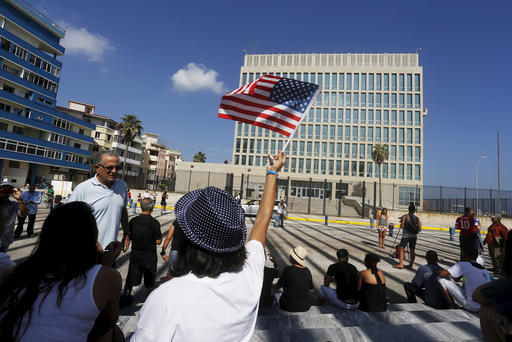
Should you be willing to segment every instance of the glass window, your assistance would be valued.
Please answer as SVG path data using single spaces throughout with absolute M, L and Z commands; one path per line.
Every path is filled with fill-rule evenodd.
M 359 90 L 359 74 L 357 73 L 355 73 L 354 76 L 353 89 L 355 90 Z
M 313 125 L 308 125 L 308 138 L 311 139 L 313 138 Z
M 350 109 L 346 109 L 345 112 L 345 122 L 347 123 L 351 123 L 351 111 Z
M 304 82 L 308 82 L 309 78 L 309 74 L 307 73 L 303 73 L 303 80 Z
M 349 144 L 345 144 L 344 147 L 344 158 L 349 158 L 350 156 L 350 146 Z
M 351 105 L 351 93 L 346 93 L 345 100 L 345 106 L 350 107 Z
M 386 93 L 384 95 L 384 102 L 383 107 L 388 108 L 389 108 L 389 95 L 390 94 Z
M 247 158 L 244 154 L 242 157 L 242 165 L 247 165 Z
M 341 158 L 342 156 L 342 143 L 337 143 L 336 146 L 336 156 L 337 158 Z
M 382 94 L 378 93 L 376 95 L 376 102 L 375 106 L 377 107 L 381 107 L 381 95 Z
M 342 92 L 337 93 L 339 94 L 338 99 L 338 106 L 344 106 L 344 93 Z
M 338 160 L 336 162 L 336 175 L 340 176 L 341 174 L 341 162 L 342 161 Z
M 384 127 L 383 130 L 383 134 L 382 141 L 387 143 L 389 140 L 388 135 L 389 137 L 389 129 L 388 127 Z
M 405 160 L 409 161 L 412 161 L 412 148 L 411 146 L 407 146 L 407 155 L 406 153 L 407 159 Z
M 330 88 L 330 84 L 331 80 L 330 79 L 330 74 L 328 73 L 323 74 L 325 75 L 324 89 L 329 90 Z
M 320 153 L 320 144 L 319 142 L 315 142 L 314 145 L 314 156 L 318 157 Z
M 241 139 L 237 138 L 239 139 L 236 139 L 236 152 L 238 153 L 240 152 L 241 144 Z
M 328 119 L 329 112 L 327 108 L 324 108 L 323 111 L 323 118 L 322 122 L 326 123 L 329 122 L 329 117 Z
M 362 126 L 364 127 L 360 127 L 360 141 L 365 141 L 366 135 L 366 127 Z
M 333 142 L 329 143 L 329 157 L 334 157 L 335 151 L 335 143 L 331 143 Z
M 381 129 L 380 127 L 376 127 L 375 140 L 377 142 L 381 142 Z
M 235 165 L 239 165 L 240 160 L 239 155 L 235 155 Z
M 391 102 L 391 106 L 392 108 L 396 108 L 397 106 L 397 95 L 398 94 L 395 93 L 391 94 L 392 101 Z
M 355 108 L 352 112 L 352 123 L 358 123 L 359 121 L 359 117 L 357 108 L 356 110 Z
M 311 73 L 310 76 L 310 81 L 308 82 L 312 83 L 316 83 L 315 80 L 315 73 Z
M 328 167 L 328 173 L 329 175 L 333 175 L 334 173 L 334 162 L 333 160 L 329 160 Z
M 352 139 L 353 141 L 357 141 L 358 137 L 358 128 L 357 126 L 353 126 L 352 129 Z
M 404 164 L 399 164 L 398 167 L 398 178 L 400 179 L 404 179 Z
M 352 158 L 355 159 L 357 158 L 357 144 L 352 144 Z
M 346 78 L 346 88 L 347 90 L 351 90 L 352 82 L 352 75 L 351 73 L 347 73 Z
M 306 125 L 302 124 L 300 126 L 300 137 L 301 139 L 305 139 L 306 137 Z
M 374 112 L 373 110 L 368 110 L 368 124 L 373 124 Z
M 351 176 L 357 176 L 357 162 L 353 161 L 352 160 L 351 171 Z
M 407 130 L 407 140 L 406 140 L 408 144 L 412 144 L 412 130 L 413 129 L 409 128 Z
M 381 86 L 382 76 L 381 74 L 376 74 L 376 81 L 375 88 L 378 92 L 379 91 L 381 90 Z
M 323 102 L 324 106 L 328 106 L 330 105 L 329 102 L 329 93 L 324 93 L 324 98 Z
M 263 146 L 264 152 L 262 153 L 267 154 L 269 153 L 268 149 L 268 145 L 269 141 L 268 140 L 264 140 Z
M 279 151 L 276 151 L 276 142 L 277 141 L 273 140 L 271 142 L 271 148 L 270 152 L 271 154 L 275 154 Z
M 404 108 L 404 94 L 399 94 L 399 108 Z
M 298 161 L 298 173 L 303 173 L 304 163 L 304 159 L 300 158 Z
M 391 135 L 390 140 L 392 143 L 396 143 L 396 135 L 397 131 L 396 131 L 397 129 L 393 127 L 392 129 L 391 127 Z
M 390 154 L 390 160 L 395 161 L 396 161 L 396 145 L 391 145 Z
M 412 126 L 412 111 L 407 111 L 407 124 L 408 126 Z
M 343 175 L 345 176 L 349 176 L 349 161 L 344 161 L 343 164 Z
M 300 141 L 299 148 L 300 153 L 299 154 L 303 156 L 305 155 L 305 143 L 304 141 Z
M 420 76 L 419 74 L 415 74 L 414 77 L 415 77 L 414 88 L 415 86 L 415 91 L 420 91 Z
M 296 173 L 296 158 L 291 158 L 291 160 L 290 171 L 294 173 L 295 171 Z
M 403 128 L 399 128 L 399 141 L 400 143 L 404 143 L 404 139 L 405 141 L 404 136 L 405 134 L 403 133 L 405 133 Z
M 307 142 L 307 156 L 312 156 L 312 142 Z
M 247 84 L 247 73 L 243 73 L 242 76 L 242 80 L 241 84 L 243 85 Z
M 392 74 L 391 86 L 391 90 L 394 91 L 398 90 L 397 89 L 397 74 Z
M 334 73 L 332 75 L 332 89 L 337 89 L 337 75 L 338 74 Z
M 353 96 L 353 106 L 359 106 L 359 93 L 354 93 Z
M 345 126 L 345 130 L 344 139 L 348 141 L 349 139 L 350 141 L 350 126 Z
M 292 155 L 296 155 L 297 153 L 297 141 L 293 141 L 292 144 L 292 149 L 291 153 Z
M 247 153 L 247 149 L 248 141 L 247 139 L 243 139 L 243 147 L 242 152 Z
M 388 91 L 389 89 L 389 74 L 384 74 L 384 82 L 383 89 L 384 91 Z
M 398 160 L 400 161 L 404 161 L 404 146 L 399 146 L 398 153 Z
M 365 124 L 366 122 L 366 110 L 362 109 L 360 113 L 360 122 L 361 124 Z
M 362 161 L 360 161 L 359 164 L 359 177 L 364 177 L 365 170 L 364 168 L 364 164 L 366 164 Z
M 323 86 L 323 80 L 322 73 L 318 73 L 317 76 L 317 84 L 321 86 L 322 88 Z
M 323 157 L 327 157 L 327 144 L 326 142 L 322 142 L 322 147 L 321 156 Z
M 415 96 L 415 101 L 414 108 L 421 108 L 420 101 L 420 96 L 421 95 L 417 94 Z
M 366 177 L 372 177 L 372 162 L 367 162 L 366 167 Z
M 257 79 L 261 76 L 260 73 L 255 73 L 255 79 Z M 285 77 L 287 77 L 285 73 L 284 72 L 283 77 L 287 78 Z
M 249 83 L 253 81 L 253 73 L 249 73 L 248 82 Z
M 327 125 L 323 125 L 322 128 L 322 139 L 327 139 L 328 135 L 328 127 Z
M 388 163 L 383 163 L 382 166 L 382 178 L 388 178 Z
M 343 126 L 339 125 L 341 126 L 337 126 L 337 140 L 342 140 L 343 136 Z
M 365 146 L 364 144 L 360 144 L 359 147 L 359 157 L 360 159 L 364 159 L 365 157 Z
M 415 129 L 415 144 L 420 144 L 421 142 L 421 136 L 420 129 Z
M 421 155 L 420 148 L 421 147 L 417 146 L 413 149 L 415 150 L 414 153 L 414 161 L 416 162 L 420 162 L 421 160 Z
M 313 173 L 316 174 L 318 174 L 319 161 L 316 159 L 314 159 Z
M 261 149 L 262 141 L 263 140 L 259 139 L 257 140 L 256 153 L 260 154 L 258 153 L 262 153 Z
M 336 126 L 332 125 L 330 127 L 330 139 L 335 140 L 336 138 Z
M 249 126 L 251 125 L 247 124 L 244 124 L 244 136 L 248 136 L 249 134 Z
M 391 163 L 390 170 L 390 178 L 392 179 L 396 179 L 396 165 L 395 163 Z
M 367 155 L 368 159 L 371 159 L 372 157 L 373 145 L 369 144 L 367 146 Z
M 338 115 L 337 122 L 339 123 L 343 123 L 343 109 L 338 109 Z
M 420 112 L 418 111 L 413 112 L 415 113 L 415 126 L 421 126 L 421 119 Z
M 339 76 L 339 88 L 340 90 L 344 90 L 344 73 L 340 73 Z
M 242 136 L 243 123 L 239 122 L 237 122 L 237 134 L 238 136 Z
M 368 127 L 368 141 L 371 141 L 369 142 L 373 141 L 373 127 Z
M 369 74 L 368 86 L 368 90 L 372 91 L 373 89 L 374 91 L 374 74 Z
M 320 139 L 321 126 L 319 125 L 315 125 L 315 139 Z
M 321 110 L 322 109 L 318 108 L 316 110 L 316 120 L 314 121 L 318 122 L 321 122 Z
M 384 113 L 383 124 L 388 125 L 389 123 L 389 112 L 388 110 L 384 110 Z
M 407 91 L 412 91 L 412 74 L 407 74 Z
M 308 175 L 311 171 L 311 159 L 306 159 L 306 164 L 305 173 L 308 173 Z
M 331 95 L 330 105 L 332 106 L 336 106 L 336 99 L 337 95 L 336 97 L 337 94 L 334 92 L 332 92 Z
M 369 93 L 368 104 L 369 107 L 373 107 L 374 105 L 374 93 Z M 380 94 L 376 94 L 379 95 L 380 97 Z
M 376 110 L 376 115 L 375 124 L 380 124 L 381 122 L 381 112 L 380 110 Z
M 415 180 L 420 180 L 420 165 L 415 165 Z
M 399 111 L 399 125 L 403 126 L 404 124 L 405 119 L 405 115 L 404 111 Z
M 406 170 L 407 174 L 407 178 L 408 180 L 412 180 L 412 166 L 411 164 L 407 164 L 407 168 L 406 166 L 407 172 Z
M 361 96 L 361 107 L 366 107 L 366 93 L 362 93 Z
M 322 104 L 322 100 L 323 92 L 320 92 L 316 99 L 316 104 L 317 106 L 321 106 Z
M 361 74 L 361 90 L 366 90 L 367 86 L 367 74 Z
M 397 113 L 394 109 L 392 112 L 391 110 L 391 125 L 396 125 L 397 123 Z
M 400 91 L 404 91 L 404 74 L 399 74 L 399 89 Z
M 407 101 L 406 104 L 407 108 L 412 108 L 412 94 L 407 94 L 406 101 Z

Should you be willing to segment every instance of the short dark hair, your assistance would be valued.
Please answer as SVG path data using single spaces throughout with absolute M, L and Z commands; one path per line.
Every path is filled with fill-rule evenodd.
M 465 215 L 467 215 L 471 212 L 472 208 L 470 207 L 465 207 L 464 212 Z
M 349 255 L 348 251 L 345 249 L 339 249 L 336 254 L 338 259 L 340 259 L 347 258 Z
M 473 248 L 467 248 L 462 251 L 462 260 L 460 261 L 474 261 L 477 259 L 478 255 L 478 250 Z
M 205 277 L 215 278 L 222 273 L 239 271 L 242 267 L 246 259 L 246 251 L 245 246 L 236 251 L 228 253 L 215 253 L 202 248 L 192 242 L 185 237 L 186 242 L 184 244 L 178 252 L 179 256 L 175 268 L 175 272 L 181 274 L 186 274 L 190 272 L 200 278 Z
M 430 250 L 426 252 L 426 259 L 428 264 L 434 264 L 438 262 L 438 256 L 436 252 L 432 250 Z
M 56 195 L 55 198 L 57 200 L 60 202 L 62 200 L 62 196 L 60 195 Z
M 416 207 L 415 207 L 414 203 L 411 202 L 408 208 L 409 213 L 415 213 L 416 211 Z

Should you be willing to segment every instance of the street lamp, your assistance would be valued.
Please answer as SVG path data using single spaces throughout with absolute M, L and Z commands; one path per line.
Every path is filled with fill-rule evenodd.
M 487 156 L 488 155 L 485 154 L 481 155 L 476 165 L 476 213 L 478 216 L 478 168 L 481 160 L 487 158 Z

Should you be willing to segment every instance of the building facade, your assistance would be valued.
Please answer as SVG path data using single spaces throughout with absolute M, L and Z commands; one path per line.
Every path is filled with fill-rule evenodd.
M 423 102 L 423 73 L 418 54 L 286 54 L 246 55 L 240 74 L 240 85 L 246 84 L 265 74 L 269 74 L 318 84 L 323 89 L 298 129 L 287 150 L 288 160 L 280 178 L 289 178 L 289 196 L 296 197 L 336 198 L 341 195 L 363 197 L 369 195 L 364 190 L 374 186 L 381 172 L 383 187 L 383 206 L 407 206 L 411 201 L 421 205 L 423 174 L 423 122 L 426 112 Z M 237 122 L 235 126 L 232 164 L 250 167 L 265 165 L 267 153 L 275 153 L 283 148 L 288 137 L 253 125 Z M 382 144 L 388 147 L 389 157 L 380 168 L 372 160 L 373 144 Z
M 128 153 L 125 157 L 126 149 L 126 145 L 122 135 L 117 129 L 118 124 L 115 120 L 103 115 L 94 114 L 95 106 L 77 101 L 70 100 L 68 103 L 68 108 L 62 107 L 58 107 L 59 110 L 70 115 L 81 119 L 94 125 L 95 129 L 91 132 L 94 142 L 92 149 L 92 155 L 89 173 L 93 176 L 95 172 L 94 163 L 97 158 L 98 153 L 106 150 L 113 151 L 120 157 L 120 169 L 118 172 L 122 178 L 124 170 L 124 164 L 126 161 L 126 177 L 123 178 L 127 183 L 129 187 L 143 188 L 143 183 L 139 176 L 142 172 L 141 166 L 142 162 L 143 142 L 141 138 L 137 137 L 133 140 L 128 148 Z
M 0 176 L 19 186 L 28 183 L 49 183 L 54 179 L 71 181 L 77 183 L 86 179 L 89 168 L 89 160 L 91 156 L 90 146 L 93 142 L 91 131 L 95 128 L 92 124 L 56 110 L 56 98 L 62 64 L 56 57 L 64 55 L 64 49 L 59 43 L 65 33 L 61 28 L 22 0 L 0 0 Z
M 143 145 L 143 152 L 142 175 L 144 182 L 144 188 L 154 190 L 158 189 L 163 186 L 168 189 L 173 189 L 175 180 L 175 169 L 176 161 L 181 155 L 180 151 L 174 150 L 166 147 L 166 146 L 159 138 L 157 134 L 150 133 L 146 133 L 142 135 Z

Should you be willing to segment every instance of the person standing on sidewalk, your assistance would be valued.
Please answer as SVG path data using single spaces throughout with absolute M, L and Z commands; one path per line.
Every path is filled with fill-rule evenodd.
M 41 202 L 42 198 L 41 193 L 35 190 L 36 188 L 34 184 L 31 184 L 28 191 L 22 192 L 21 199 L 24 203 L 27 209 L 28 215 L 29 220 L 27 228 L 27 233 L 29 238 L 33 236 L 34 234 L 33 230 L 37 212 L 37 207 Z M 18 216 L 18 222 L 17 227 L 15 231 L 14 238 L 20 238 L 23 231 L 23 227 L 26 217 L 27 216 Z
M 483 242 L 485 244 L 487 244 L 489 252 L 490 257 L 492 261 L 493 267 L 492 271 L 499 273 L 501 273 L 503 268 L 503 259 L 502 257 L 506 239 L 508 235 L 508 229 L 501 222 L 501 216 L 491 216 L 492 223 L 488 230 L 487 234 Z
M 280 222 L 280 227 L 283 228 L 284 228 L 284 221 L 285 217 L 287 214 L 287 207 L 283 199 L 281 199 L 278 205 L 278 209 L 277 212 L 279 215 Z
M 21 189 L 15 189 L 11 183 L 7 182 L 0 183 L 0 252 L 6 252 L 9 246 L 13 241 L 15 221 L 16 221 L 16 215 L 24 217 L 27 215 L 27 208 L 21 198 L 22 193 Z M 15 201 L 8 200 L 12 196 Z
M 410 264 L 405 268 L 411 269 L 413 268 L 415 257 L 415 248 L 417 240 L 417 235 L 422 229 L 420 221 L 418 217 L 413 214 L 417 211 L 415 206 L 412 202 L 409 206 L 407 215 L 403 215 L 401 219 L 401 228 L 403 229 L 403 233 L 402 238 L 399 245 L 399 264 L 392 267 L 400 269 L 404 267 L 403 263 L 404 261 L 405 247 L 409 244 L 410 254 Z
M 166 207 L 166 203 L 168 195 L 167 196 L 167 191 L 164 191 L 161 196 L 161 215 L 163 215 L 165 211 Z
M 475 224 L 473 216 L 472 217 L 473 211 L 469 206 L 464 209 L 464 215 L 457 218 L 455 226 L 460 232 L 459 240 L 460 246 L 460 260 L 462 260 L 463 255 L 466 250 L 469 250 L 471 256 L 475 250 L 477 255 L 479 254 L 479 232 Z
M 378 212 L 376 217 L 378 234 L 379 234 L 379 248 L 384 250 L 385 246 L 385 238 L 388 226 L 388 215 L 387 210 L 388 209 L 384 208 L 379 212 Z
M 132 241 L 132 247 L 128 272 L 124 289 L 124 296 L 130 296 L 133 286 L 137 286 L 140 284 L 143 276 L 147 295 L 152 291 L 155 285 L 155 281 L 157 268 L 157 260 L 156 245 L 161 245 L 162 237 L 160 227 L 160 223 L 154 218 L 151 215 L 153 211 L 154 203 L 151 199 L 145 198 L 142 202 L 141 206 L 142 212 L 139 216 L 132 218 L 129 223 L 128 233 L 124 241 L 127 247 Z

